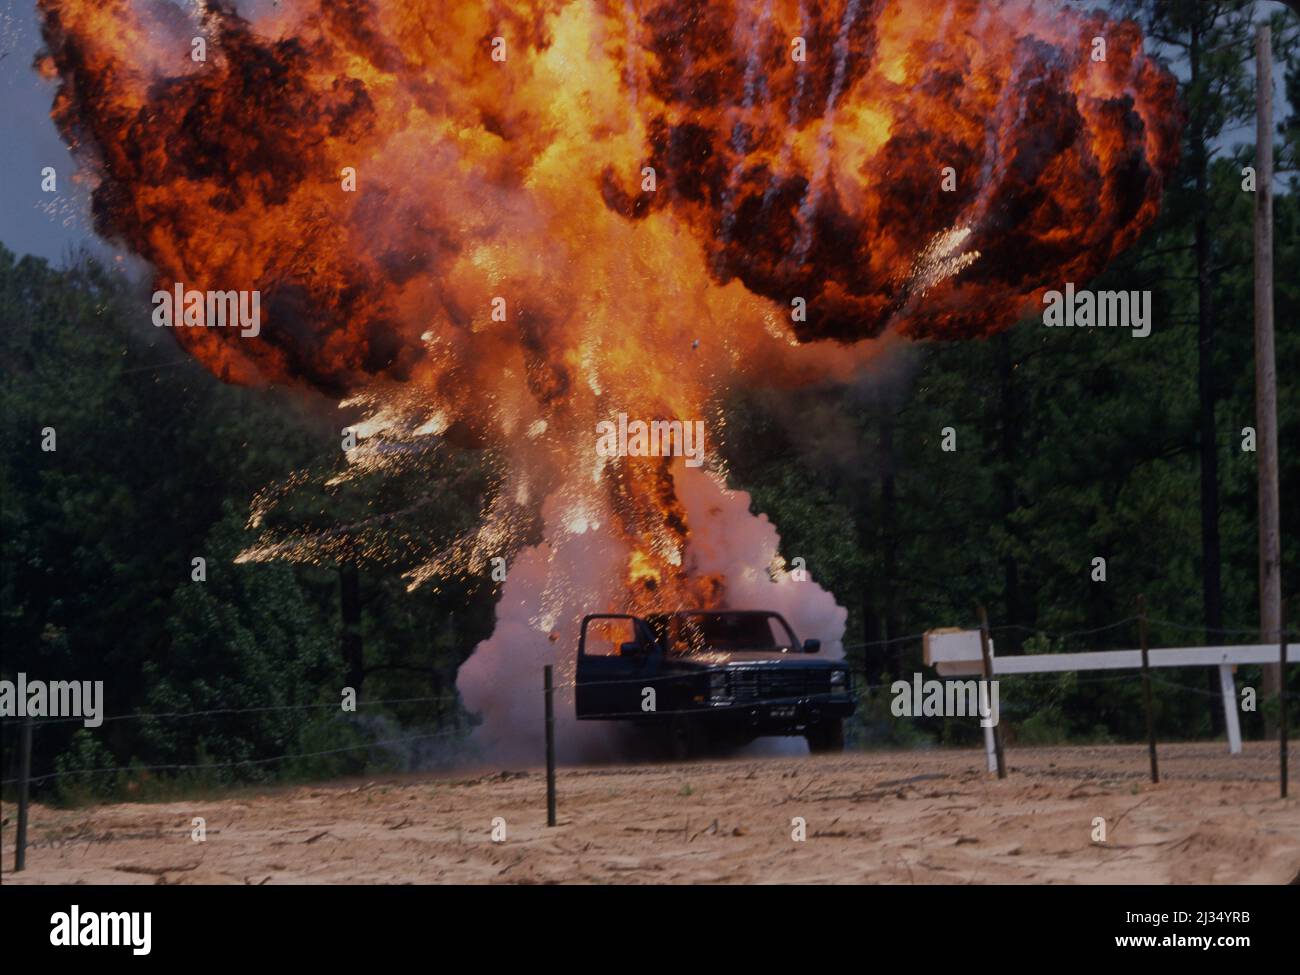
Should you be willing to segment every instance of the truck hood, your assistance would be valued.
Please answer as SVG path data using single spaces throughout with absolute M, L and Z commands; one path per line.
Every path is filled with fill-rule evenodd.
M 832 659 L 819 653 L 814 654 L 798 653 L 784 653 L 776 651 L 719 652 L 702 653 L 676 658 L 680 661 L 695 663 L 709 667 L 717 667 L 728 665 L 760 664 L 770 666 L 813 667 L 824 668 L 836 665 L 846 665 L 842 659 Z

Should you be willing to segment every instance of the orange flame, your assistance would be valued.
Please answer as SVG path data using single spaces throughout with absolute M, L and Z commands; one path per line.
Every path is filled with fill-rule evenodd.
M 60 80 L 52 116 L 94 176 L 95 227 L 150 261 L 161 287 L 261 290 L 264 322 L 256 340 L 226 329 L 178 328 L 176 339 L 221 378 L 234 382 L 295 381 L 370 406 L 369 435 L 403 439 L 442 434 L 464 443 L 507 445 L 515 472 L 458 559 L 472 565 L 510 533 L 501 527 L 541 483 L 555 484 L 577 530 L 615 531 L 628 541 L 634 579 L 659 579 L 634 597 L 660 605 L 723 598 L 716 579 L 699 590 L 681 556 L 689 535 L 666 464 L 635 459 L 605 463 L 594 457 L 594 422 L 617 415 L 707 420 L 714 447 L 724 430 L 717 394 L 736 382 L 799 382 L 847 376 L 881 335 L 963 338 L 1006 327 L 1051 285 L 1095 276 L 1151 223 L 1179 145 L 1174 79 L 1144 55 L 1138 27 L 1062 11 L 1040 0 L 832 0 L 509 0 L 489 5 L 439 0 L 289 4 L 252 22 L 221 2 L 200 3 L 197 17 L 177 6 L 110 0 L 39 0 L 47 49 L 38 67 Z M 206 38 L 207 61 L 192 60 L 192 37 Z M 1106 61 L 1091 59 L 1096 36 L 1106 39 Z

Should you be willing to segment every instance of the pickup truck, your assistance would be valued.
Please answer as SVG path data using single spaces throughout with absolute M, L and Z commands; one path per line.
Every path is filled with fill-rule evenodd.
M 778 613 L 765 611 L 695 610 L 639 617 L 623 614 L 591 614 L 582 620 L 575 679 L 575 710 L 579 720 L 617 720 L 643 723 L 649 733 L 661 735 L 675 757 L 685 757 L 712 747 L 735 746 L 770 735 L 804 735 L 812 752 L 842 751 L 844 744 L 843 720 L 856 708 L 847 663 L 820 656 L 820 640 L 798 641 L 786 620 Z

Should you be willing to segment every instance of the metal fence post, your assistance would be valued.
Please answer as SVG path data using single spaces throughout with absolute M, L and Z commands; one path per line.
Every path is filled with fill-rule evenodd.
M 21 725 L 20 744 L 19 799 L 14 868 L 16 872 L 24 870 L 27 838 L 33 726 L 33 720 L 28 716 Z
M 547 824 L 549 828 L 556 825 L 555 745 L 554 736 L 554 710 L 553 701 L 554 691 L 551 665 L 544 665 L 544 697 L 547 777 Z

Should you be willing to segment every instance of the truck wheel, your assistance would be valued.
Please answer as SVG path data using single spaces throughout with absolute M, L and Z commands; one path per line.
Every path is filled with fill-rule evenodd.
M 698 721 L 687 715 L 677 715 L 672 718 L 668 728 L 670 753 L 674 760 L 684 761 L 696 756 L 701 750 L 701 731 Z
M 842 719 L 838 718 L 824 721 L 807 729 L 805 736 L 808 743 L 810 752 L 815 754 L 840 752 L 844 751 L 844 732 Z

